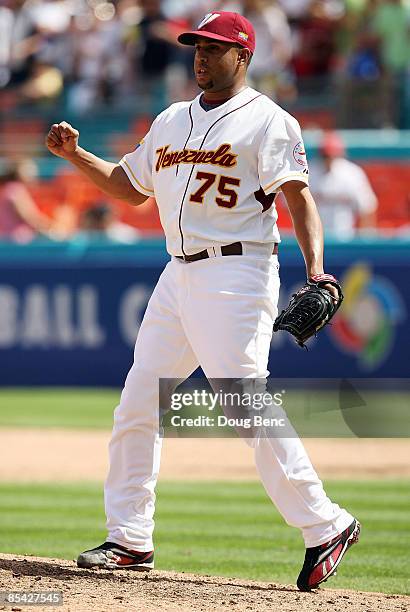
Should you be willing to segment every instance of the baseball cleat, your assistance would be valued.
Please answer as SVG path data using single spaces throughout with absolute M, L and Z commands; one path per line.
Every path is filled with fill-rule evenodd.
M 297 580 L 297 585 L 300 591 L 309 591 L 318 587 L 320 584 L 336 574 L 336 570 L 344 555 L 351 545 L 358 542 L 361 528 L 360 524 L 355 518 L 350 526 L 339 535 L 326 543 L 315 547 L 306 549 L 304 564 Z
M 147 571 L 154 568 L 154 551 L 146 552 L 139 552 L 128 549 L 120 545 L 110 542 L 106 542 L 101 545 L 93 549 L 85 551 L 79 555 L 77 562 L 77 566 L 83 568 L 99 568 L 112 570 L 119 569 L 130 569 L 140 571 Z

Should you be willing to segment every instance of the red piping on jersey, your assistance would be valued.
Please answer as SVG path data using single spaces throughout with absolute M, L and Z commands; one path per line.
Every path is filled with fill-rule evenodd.
M 192 174 L 193 170 L 193 166 L 192 167 L 188 179 L 183 196 L 180 207 L 179 215 L 178 220 L 178 224 L 181 237 L 181 248 L 183 255 L 186 255 L 184 248 L 184 239 L 181 224 L 182 210 L 183 204 L 187 191 L 188 187 Z M 192 115 L 192 109 L 193 101 L 189 108 L 189 114 L 191 122 L 191 126 L 189 134 L 184 147 L 184 149 L 187 145 L 192 132 L 193 126 L 194 125 Z M 179 167 L 177 166 L 177 172 Z
M 192 132 L 193 128 L 193 121 L 191 109 L 192 107 L 192 102 L 189 108 L 190 126 L 190 130 L 189 132 L 183 148 L 184 150 L 186 147 Z M 176 176 L 178 175 L 179 169 L 179 163 L 176 167 Z
M 186 256 L 184 249 L 184 241 L 181 223 L 183 205 L 192 175 L 196 164 L 193 164 L 189 175 L 180 206 L 179 218 L 178 221 L 181 238 L 181 249 L 184 256 Z M 259 94 L 253 98 L 240 106 L 230 111 L 221 117 L 216 120 L 208 129 L 200 145 L 199 149 L 203 149 L 202 148 L 208 135 L 211 130 L 217 123 L 231 114 L 243 108 L 264 94 Z M 192 121 L 192 116 L 191 112 L 193 101 L 189 108 L 190 116 Z M 193 126 L 193 121 L 192 123 L 191 131 Z M 187 145 L 188 139 L 186 143 Z

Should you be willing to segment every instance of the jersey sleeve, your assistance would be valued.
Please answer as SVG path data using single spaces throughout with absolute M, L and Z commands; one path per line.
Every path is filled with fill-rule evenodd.
M 265 133 L 259 149 L 258 160 L 258 168 L 260 183 L 266 195 L 280 191 L 281 185 L 292 180 L 297 180 L 308 184 L 308 167 L 305 150 L 299 125 L 296 119 L 288 113 L 276 112 Z
M 119 165 L 123 168 L 134 188 L 139 192 L 149 197 L 154 195 L 154 190 L 152 178 L 153 150 L 153 138 L 154 124 L 147 135 L 139 142 L 134 151 L 127 154 L 119 161 Z

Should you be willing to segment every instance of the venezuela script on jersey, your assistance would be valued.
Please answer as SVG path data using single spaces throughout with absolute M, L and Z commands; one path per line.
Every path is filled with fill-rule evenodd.
M 223 167 L 234 167 L 236 164 L 237 155 L 232 152 L 230 144 L 224 143 L 214 150 L 192 149 L 187 149 L 172 151 L 168 152 L 169 145 L 156 149 L 156 153 L 158 156 L 156 166 L 156 172 L 158 172 L 163 168 L 167 168 L 174 165 L 185 164 L 210 164 Z

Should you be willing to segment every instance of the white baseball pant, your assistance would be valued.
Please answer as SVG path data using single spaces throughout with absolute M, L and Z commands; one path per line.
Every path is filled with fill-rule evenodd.
M 149 301 L 135 346 L 134 362 L 128 374 L 119 405 L 115 410 L 113 431 L 109 449 L 110 467 L 105 486 L 105 506 L 107 518 L 108 540 L 142 552 L 153 550 L 155 488 L 159 472 L 162 441 L 158 433 L 158 378 L 187 378 L 200 365 L 208 378 L 263 378 L 268 376 L 267 366 L 273 323 L 276 316 L 280 281 L 276 254 L 264 259 L 253 256 L 220 256 L 189 263 L 173 258 L 166 266 Z M 259 438 L 253 441 L 257 469 L 267 493 L 288 524 L 301 530 L 307 548 L 321 544 L 343 531 L 354 518 L 328 498 L 300 440 L 295 438 Z

